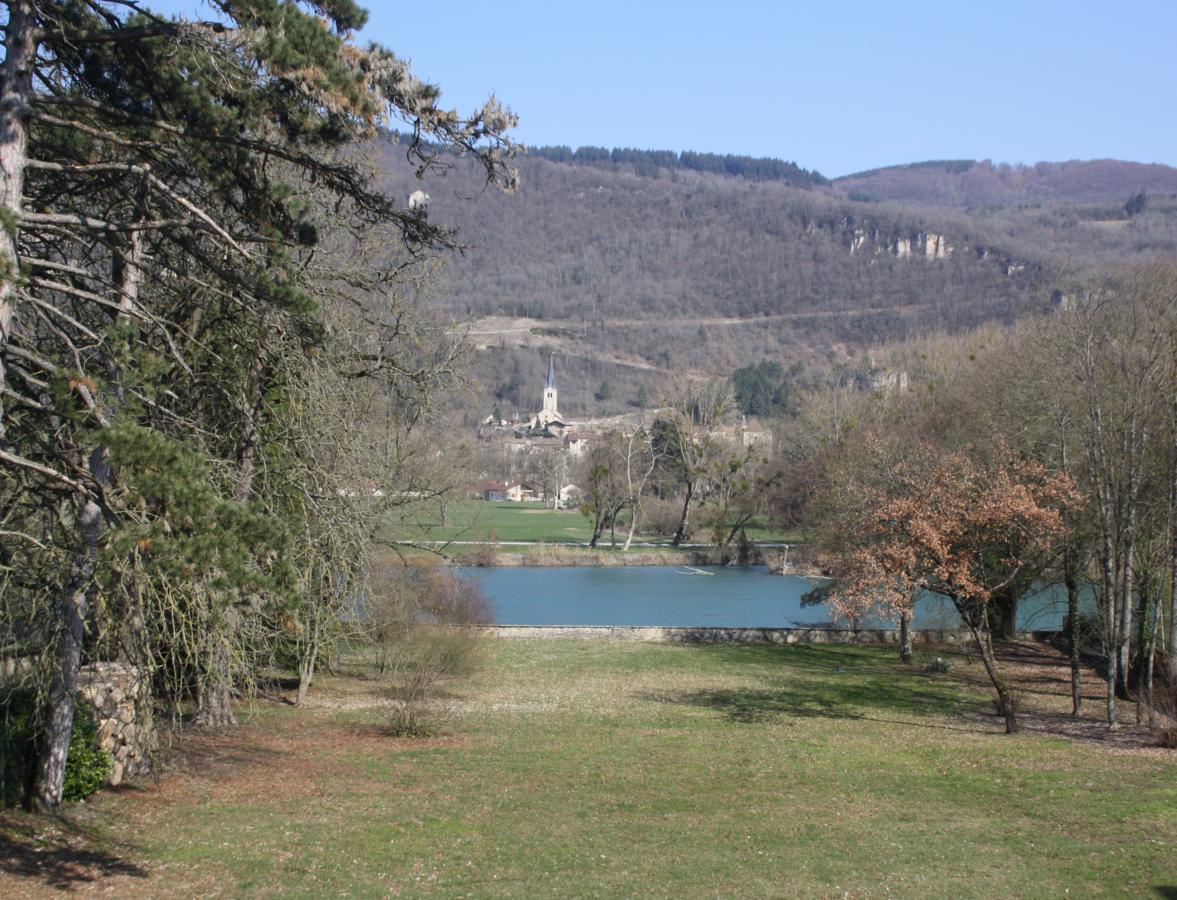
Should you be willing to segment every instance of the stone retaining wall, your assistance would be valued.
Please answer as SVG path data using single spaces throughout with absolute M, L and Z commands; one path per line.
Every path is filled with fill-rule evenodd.
M 766 628 L 637 626 L 561 626 L 493 625 L 484 627 L 485 632 L 504 638 L 561 638 L 684 643 L 794 644 L 801 643 L 844 643 L 889 644 L 899 643 L 898 629 L 845 629 L 825 627 Z M 961 643 L 970 637 L 965 630 L 923 630 L 913 632 L 913 641 L 942 644 Z
M 136 667 L 118 662 L 95 662 L 82 667 L 79 673 L 77 697 L 93 706 L 100 748 L 112 756 L 113 766 L 107 783 L 118 786 L 126 777 L 150 773 L 151 759 L 158 746 L 158 737 L 149 714 L 148 689 Z

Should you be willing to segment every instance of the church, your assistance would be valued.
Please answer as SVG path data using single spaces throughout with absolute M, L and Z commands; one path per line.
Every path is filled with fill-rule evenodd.
M 554 361 L 554 352 L 549 357 L 549 367 L 544 387 L 541 410 L 533 416 L 530 422 L 531 429 L 537 431 L 546 431 L 560 437 L 568 426 L 558 409 L 558 393 Z

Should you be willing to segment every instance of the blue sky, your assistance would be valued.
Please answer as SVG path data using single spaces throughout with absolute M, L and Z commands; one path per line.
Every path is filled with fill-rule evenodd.
M 441 85 L 445 104 L 469 111 L 493 92 L 521 116 L 516 138 L 528 144 L 600 145 L 774 156 L 835 176 L 873 167 L 928 159 L 972 158 L 1014 163 L 1107 157 L 1177 165 L 1177 1 L 1124 3 L 1042 0 L 967 2 L 718 3 L 614 2 L 478 4 L 451 0 L 432 3 L 370 4 L 371 18 L 359 39 L 380 42 L 412 62 L 417 76 Z M 192 0 L 147 1 L 155 9 L 200 15 L 201 6 Z

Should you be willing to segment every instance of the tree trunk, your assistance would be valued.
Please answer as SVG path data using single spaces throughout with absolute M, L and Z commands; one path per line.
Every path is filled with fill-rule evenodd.
M 1160 600 L 1159 596 L 1152 607 L 1151 623 L 1144 644 L 1144 659 L 1143 692 L 1146 708 L 1147 725 L 1155 730 L 1156 724 L 1154 701 L 1154 660 L 1156 651 L 1158 632 L 1162 613 Z
M 1001 640 L 1014 640 L 1016 636 L 1017 610 L 1019 598 L 1012 588 L 1010 592 L 996 595 L 991 599 L 990 606 L 994 615 L 994 631 Z
M 633 504 L 632 511 L 629 527 L 623 547 L 623 552 L 628 552 L 632 543 L 637 526 L 639 514 L 639 508 L 637 504 Z
M 1132 692 L 1131 676 L 1132 664 L 1131 647 L 1132 643 L 1134 579 L 1134 563 L 1135 555 L 1134 546 L 1129 542 L 1125 555 L 1125 566 L 1123 576 L 1123 587 L 1120 599 L 1118 635 L 1119 639 L 1116 649 L 1116 693 L 1122 699 L 1130 699 Z M 1130 511 L 1129 519 L 1134 518 Z
M 8 15 L 5 44 L 5 58 L 0 69 L 3 84 L 0 88 L 0 208 L 6 219 L 0 229 L 0 448 L 4 448 L 6 432 L 3 404 L 3 390 L 6 385 L 6 349 L 13 329 L 15 308 L 13 294 L 18 272 L 17 230 L 23 209 L 23 190 L 27 159 L 28 127 L 28 102 L 33 92 L 32 75 L 37 46 L 34 11 L 31 0 L 15 0 L 6 4 Z
M 687 526 L 690 506 L 693 498 L 694 488 L 694 481 L 686 483 L 686 491 L 679 525 L 672 540 L 672 546 L 678 547 L 684 538 Z
M 79 514 L 79 528 L 82 544 L 75 558 L 74 568 L 66 588 L 59 599 L 57 612 L 61 628 L 57 641 L 55 667 L 46 703 L 47 711 L 33 796 L 34 807 L 42 811 L 53 812 L 61 807 L 65 772 L 76 704 L 77 680 L 80 667 L 85 625 L 96 566 L 98 540 L 102 519 L 101 509 L 93 499 L 87 499 L 82 504 Z
M 983 608 L 979 616 L 981 620 L 978 624 L 976 612 L 967 610 L 964 604 L 954 599 L 954 603 L 962 619 L 969 628 L 978 647 L 986 672 L 997 695 L 997 705 L 998 713 L 1003 716 L 1006 734 L 1016 733 L 1019 729 L 1016 714 L 1015 700 L 1004 679 L 1000 675 L 992 645 L 988 618 Z
M 1110 543 L 1105 534 L 1103 549 L 1101 553 L 1101 566 L 1103 586 L 1105 664 L 1106 712 L 1108 727 L 1113 730 L 1117 727 L 1115 686 L 1116 678 L 1116 649 L 1118 645 L 1117 630 L 1118 621 L 1116 603 L 1116 586 L 1113 574 Z
M 299 665 L 299 681 L 296 700 L 296 706 L 302 706 L 308 691 L 312 684 L 315 672 L 315 654 L 312 652 L 304 654 Z
M 594 515 L 593 531 L 589 545 L 593 549 L 597 548 L 601 536 L 606 526 L 606 522 L 599 510 Z
M 200 674 L 197 685 L 197 710 L 194 718 L 195 724 L 202 727 L 219 728 L 235 726 L 237 721 L 232 709 L 232 697 L 230 667 L 228 650 L 219 641 L 211 651 L 208 670 Z
M 1170 555 L 1170 587 L 1167 643 L 1166 654 L 1166 666 L 1167 682 L 1170 688 L 1177 689 L 1177 527 L 1175 527 L 1171 536 Z
M 900 614 L 900 660 L 905 663 L 911 663 L 913 656 L 913 648 L 911 624 L 912 617 L 911 610 L 904 608 Z
M 318 617 L 311 613 L 314 618 L 310 629 L 310 633 L 299 660 L 299 681 L 296 700 L 296 705 L 301 706 L 313 681 L 315 673 L 316 661 L 321 649 Z
M 1072 715 L 1076 716 L 1080 715 L 1082 699 L 1081 694 L 1081 650 L 1082 628 L 1078 607 L 1079 595 L 1077 579 L 1069 555 L 1063 572 L 1067 594 L 1067 609 L 1069 656 L 1071 675 Z

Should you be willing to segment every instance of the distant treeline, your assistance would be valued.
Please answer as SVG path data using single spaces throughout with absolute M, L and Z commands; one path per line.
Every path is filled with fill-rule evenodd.
M 638 149 L 583 146 L 574 150 L 568 146 L 559 145 L 528 148 L 528 155 L 556 162 L 598 166 L 631 164 L 638 175 L 656 176 L 660 169 L 680 169 L 740 177 L 755 181 L 779 181 L 802 187 L 809 187 L 828 184 L 829 180 L 817 172 L 801 168 L 796 163 L 773 158 L 757 158 L 739 155 Z
M 977 160 L 967 159 L 957 160 L 928 160 L 896 166 L 880 167 L 850 174 L 834 179 L 834 181 L 842 181 L 872 176 L 889 171 L 927 169 L 942 170 L 950 174 L 960 174 L 967 171 L 977 164 Z

